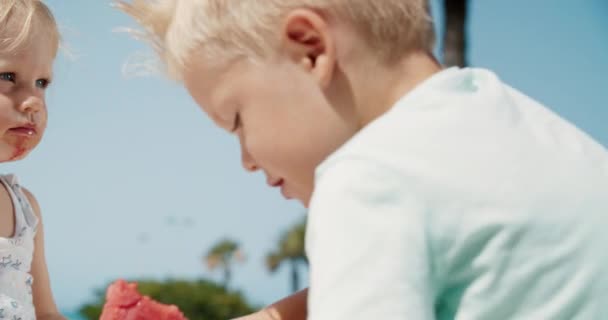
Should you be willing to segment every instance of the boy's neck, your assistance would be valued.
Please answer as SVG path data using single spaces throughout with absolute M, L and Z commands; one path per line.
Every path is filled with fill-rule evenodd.
M 375 65 L 372 72 L 362 72 L 360 78 L 356 79 L 358 90 L 355 97 L 356 115 L 361 129 L 392 108 L 398 100 L 408 93 L 421 83 L 442 69 L 441 65 L 429 54 L 419 53 L 409 55 L 397 63 L 387 67 Z

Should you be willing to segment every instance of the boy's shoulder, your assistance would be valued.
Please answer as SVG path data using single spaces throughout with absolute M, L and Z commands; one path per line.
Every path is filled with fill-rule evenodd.
M 381 162 L 391 162 L 392 159 L 400 162 L 401 158 L 427 157 L 429 151 L 438 152 L 442 150 L 448 152 L 455 147 L 453 140 L 458 140 L 460 136 L 467 135 L 463 127 L 472 130 L 479 117 L 475 115 L 476 109 L 484 102 L 475 96 L 481 76 L 487 81 L 498 82 L 489 71 L 483 70 L 450 68 L 436 74 L 421 83 L 412 90 L 400 98 L 389 110 L 367 125 L 329 157 L 326 162 L 332 162 L 351 157 L 374 159 Z M 495 119 L 484 119 L 484 123 L 501 120 Z
M 564 176 L 560 167 L 567 166 L 578 172 L 601 171 L 600 175 L 608 176 L 608 151 L 583 132 L 536 101 L 502 82 L 493 72 L 482 69 L 465 69 L 451 68 L 438 73 L 401 98 L 390 110 L 368 125 L 330 156 L 317 170 L 318 176 L 333 164 L 352 159 L 364 159 L 373 166 L 389 167 L 393 171 L 430 179 L 445 184 L 453 183 L 457 184 L 477 182 L 482 186 L 487 179 L 513 179 L 500 173 L 526 170 L 533 174 L 540 168 L 555 172 L 554 176 Z

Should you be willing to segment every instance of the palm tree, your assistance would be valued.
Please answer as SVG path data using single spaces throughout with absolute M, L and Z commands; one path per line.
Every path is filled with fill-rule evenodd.
M 445 19 L 444 28 L 443 51 L 444 64 L 447 66 L 455 66 L 464 67 L 468 65 L 466 56 L 467 46 L 466 28 L 468 9 L 468 0 L 444 0 L 444 13 Z
M 223 271 L 223 279 L 222 283 L 225 289 L 227 289 L 232 276 L 232 266 L 234 261 L 243 262 L 244 260 L 244 256 L 241 251 L 237 242 L 230 239 L 224 239 L 215 244 L 204 257 L 206 263 L 209 270 L 213 271 L 217 268 L 221 268 Z
M 282 235 L 277 248 L 266 256 L 266 264 L 269 271 L 274 273 L 282 264 L 289 264 L 291 273 L 291 291 L 296 292 L 300 286 L 299 265 L 308 265 L 308 261 L 305 252 L 305 242 L 306 220 L 304 220 L 293 226 Z

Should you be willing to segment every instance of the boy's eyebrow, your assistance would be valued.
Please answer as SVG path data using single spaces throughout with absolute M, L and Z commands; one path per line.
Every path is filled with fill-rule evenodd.
M 216 90 L 213 95 L 212 93 L 211 102 L 214 105 L 213 116 L 217 119 L 227 123 L 233 120 L 225 118 L 226 110 L 229 110 L 228 106 L 230 105 L 232 98 L 229 93 L 224 90 Z M 225 111 L 220 113 L 219 111 Z
M 221 127 L 227 129 L 232 126 L 232 120 L 227 118 L 218 112 L 218 110 L 222 110 L 225 109 L 225 102 L 221 100 L 214 100 L 216 101 L 212 101 L 212 106 L 209 108 L 207 108 L 207 113 L 211 120 Z
M 232 116 L 227 117 L 217 114 L 215 115 L 216 123 L 220 124 L 221 127 L 227 129 L 225 130 L 230 130 L 233 128 L 233 124 L 234 120 L 233 120 Z

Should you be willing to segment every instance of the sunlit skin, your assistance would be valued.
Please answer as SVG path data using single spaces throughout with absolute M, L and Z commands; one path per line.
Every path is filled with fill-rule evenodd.
M 192 57 L 184 73 L 184 84 L 196 102 L 218 126 L 238 137 L 241 148 L 243 166 L 250 171 L 263 170 L 271 187 L 280 187 L 284 197 L 298 199 L 303 205 L 308 206 L 314 187 L 314 172 L 318 165 L 366 125 L 384 113 L 405 93 L 440 69 L 435 60 L 427 54 L 415 54 L 389 67 L 380 64 L 349 26 L 336 21 L 331 23 L 312 10 L 299 9 L 293 11 L 285 20 L 280 52 L 257 63 L 241 60 L 218 69 L 216 64 Z M 375 76 L 369 78 L 370 70 Z
M 424 52 L 414 52 L 389 65 L 383 65 L 350 26 L 335 20 L 331 23 L 312 10 L 298 9 L 286 16 L 282 31 L 282 42 L 278 54 L 258 63 L 240 61 L 218 69 L 216 65 L 193 57 L 185 71 L 184 80 L 186 88 L 203 111 L 220 127 L 238 137 L 241 147 L 243 167 L 250 171 L 260 170 L 266 173 L 268 185 L 281 188 L 284 197 L 299 199 L 307 207 L 314 191 L 314 172 L 318 165 L 366 126 L 389 110 L 398 99 L 442 68 L 432 56 Z M 253 314 L 243 317 L 238 320 L 305 320 L 307 315 L 307 290 L 303 290 Z
M 0 52 L 0 162 L 16 161 L 25 158 L 39 143 L 44 135 L 47 123 L 47 109 L 45 99 L 45 92 L 51 81 L 53 64 L 57 51 L 56 40 L 45 32 L 33 32 L 31 37 L 16 52 L 8 53 Z M 35 280 L 32 286 L 32 294 L 36 310 L 36 319 L 43 320 L 66 320 L 58 311 L 52 296 L 45 256 L 44 243 L 44 228 L 39 206 L 34 196 L 27 189 L 22 189 L 39 221 L 34 242 L 34 250 L 30 273 Z M 8 237 L 14 235 L 14 207 L 6 190 L 0 190 L 0 213 L 0 237 Z
M 55 51 L 51 42 L 41 36 L 35 38 L 17 52 L 12 54 L 0 53 L 0 162 L 20 160 L 28 155 L 40 142 L 46 129 L 47 119 L 47 111 L 45 99 L 45 91 L 52 78 L 52 67 L 55 56 Z

